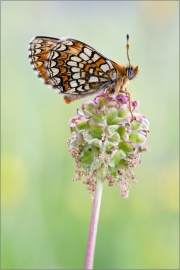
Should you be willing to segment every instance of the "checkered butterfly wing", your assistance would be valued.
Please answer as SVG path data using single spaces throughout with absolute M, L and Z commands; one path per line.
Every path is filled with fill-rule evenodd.
M 104 91 L 108 86 L 113 84 L 117 79 L 117 70 L 112 61 L 108 59 L 90 46 L 82 42 L 72 38 L 64 38 L 58 39 L 54 38 L 37 36 L 30 41 L 29 53 L 30 60 L 34 70 L 37 71 L 38 75 L 46 84 L 51 86 L 59 93 L 65 94 L 65 101 L 68 103 L 75 99 L 78 99 L 90 94 L 101 91 Z

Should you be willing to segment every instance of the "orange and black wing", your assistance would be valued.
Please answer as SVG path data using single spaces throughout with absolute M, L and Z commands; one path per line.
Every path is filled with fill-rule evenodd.
M 29 53 L 29 57 L 34 70 L 38 72 L 38 76 L 48 85 L 54 88 L 59 93 L 65 94 L 65 101 L 68 103 L 75 99 L 77 99 L 96 92 L 103 91 L 110 85 L 117 81 L 118 77 L 117 68 L 114 64 L 114 62 L 108 59 L 90 46 L 78 40 L 68 37 L 59 39 L 48 37 L 37 36 L 30 41 Z

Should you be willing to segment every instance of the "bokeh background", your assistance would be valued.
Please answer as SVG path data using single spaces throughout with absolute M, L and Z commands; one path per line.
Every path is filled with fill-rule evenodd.
M 126 51 L 126 34 L 130 33 L 130 57 L 132 64 L 139 66 L 140 72 L 138 77 L 128 86 L 132 99 L 137 99 L 141 102 L 140 110 L 149 120 L 151 124 L 147 145 L 152 149 L 142 157 L 142 165 L 135 169 L 138 183 L 132 186 L 129 199 L 122 198 L 117 187 L 109 188 L 105 182 L 103 193 L 97 239 L 94 269 L 179 269 L 178 262 L 178 151 L 179 147 L 178 134 L 179 118 L 178 114 L 179 82 L 179 1 L 32 1 L 1 1 L 1 34 L 2 84 L 2 206 L 1 241 L 2 252 L 1 269 L 83 269 L 84 263 L 92 204 L 85 186 L 80 182 L 73 183 L 74 171 L 74 162 L 69 154 L 66 142 L 70 134 L 68 122 L 81 105 L 82 99 L 66 106 L 61 97 L 40 82 L 29 64 L 27 47 L 31 37 L 38 35 L 57 37 L 70 36 L 88 43 L 109 58 L 118 63 L 127 64 Z

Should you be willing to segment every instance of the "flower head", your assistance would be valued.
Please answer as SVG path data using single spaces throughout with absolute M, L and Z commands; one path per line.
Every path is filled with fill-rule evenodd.
M 96 178 L 99 177 L 103 181 L 107 180 L 109 186 L 113 186 L 115 184 L 119 187 L 121 194 L 124 198 L 127 198 L 129 194 L 130 182 L 137 183 L 132 169 L 142 162 L 140 162 L 140 155 L 145 151 L 149 151 L 149 148 L 145 145 L 147 136 L 149 132 L 149 121 L 142 115 L 138 112 L 139 101 L 130 101 L 131 112 L 129 106 L 129 98 L 123 93 L 117 96 L 112 97 L 105 93 L 101 93 L 92 100 L 83 103 L 81 108 L 82 112 L 78 110 L 76 115 L 70 119 L 69 125 L 70 123 L 71 136 L 68 140 L 69 151 L 75 160 L 76 166 L 76 176 L 73 181 L 80 180 L 84 176 L 85 178 L 84 183 L 91 194 L 94 194 L 96 183 Z M 133 113 L 133 118 L 132 120 L 131 110 Z

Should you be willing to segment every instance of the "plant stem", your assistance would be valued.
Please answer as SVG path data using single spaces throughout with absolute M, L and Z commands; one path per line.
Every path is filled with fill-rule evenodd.
M 92 211 L 90 224 L 88 240 L 87 248 L 86 252 L 85 269 L 93 269 L 94 256 L 96 239 L 98 224 L 98 223 L 100 208 L 102 194 L 103 182 L 100 178 L 97 177 L 96 188 L 93 201 Z

